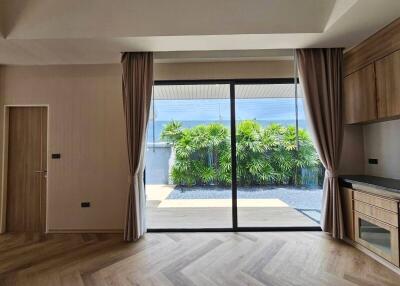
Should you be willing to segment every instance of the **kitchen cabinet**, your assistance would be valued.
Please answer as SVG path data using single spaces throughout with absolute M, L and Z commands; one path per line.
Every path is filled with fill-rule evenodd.
M 351 188 L 341 187 L 340 190 L 341 202 L 343 218 L 345 230 L 345 236 L 349 239 L 353 241 L 355 240 L 354 225 L 353 204 L 353 191 Z
M 399 231 L 400 223 L 400 180 L 372 176 L 364 175 L 349 175 L 345 176 L 340 176 L 340 194 L 346 242 L 354 246 L 390 268 L 396 272 L 400 273 L 400 247 L 399 249 L 400 235 Z
M 355 237 L 354 241 L 395 265 L 399 267 L 399 215 L 399 200 L 373 194 L 355 189 L 353 193 L 354 230 Z M 370 186 L 368 190 L 372 189 Z
M 355 211 L 355 242 L 361 245 L 395 265 L 399 268 L 399 233 L 398 228 L 357 211 Z
M 378 118 L 381 119 L 397 116 L 400 116 L 400 51 L 397 51 L 375 62 L 376 76 L 377 103 L 378 111 Z
M 343 87 L 344 121 L 345 124 L 364 123 L 400 118 L 400 17 L 356 46 L 345 52 L 344 57 L 343 69 L 344 79 Z
M 372 121 L 377 119 L 377 115 L 375 79 L 375 71 L 374 64 L 369 64 L 369 65 L 349 75 L 344 78 L 344 120 L 345 124 L 351 124 Z

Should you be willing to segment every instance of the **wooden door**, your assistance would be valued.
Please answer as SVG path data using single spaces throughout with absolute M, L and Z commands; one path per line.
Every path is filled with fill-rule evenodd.
M 377 119 L 377 113 L 375 83 L 375 76 L 374 65 L 370 64 L 364 68 L 351 74 L 344 78 L 344 113 L 345 123 L 348 124 L 358 123 L 371 121 Z
M 7 194 L 6 215 L 6 231 L 11 232 L 45 232 L 46 210 L 46 186 L 47 158 L 47 107 L 9 107 L 8 144 Z
M 400 50 L 379 60 L 375 62 L 376 68 L 376 76 L 378 108 L 378 117 L 381 118 L 391 117 L 400 115 Z

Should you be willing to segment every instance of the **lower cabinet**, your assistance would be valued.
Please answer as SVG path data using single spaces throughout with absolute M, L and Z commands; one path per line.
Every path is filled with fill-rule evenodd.
M 399 239 L 399 200 L 397 200 L 361 191 L 348 188 L 341 188 L 341 198 L 346 234 L 347 237 L 390 262 L 398 267 L 400 266 Z
M 397 266 L 399 266 L 399 232 L 398 228 L 391 225 L 358 212 L 354 210 L 355 224 L 355 241 L 380 256 Z
M 341 199 L 342 211 L 344 223 L 345 231 L 345 236 L 349 239 L 353 241 L 355 240 L 354 227 L 353 203 L 353 190 L 349 188 L 343 187 L 341 187 L 340 191 Z

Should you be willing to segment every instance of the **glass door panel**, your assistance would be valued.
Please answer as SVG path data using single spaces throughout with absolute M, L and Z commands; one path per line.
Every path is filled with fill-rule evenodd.
M 296 100 L 293 83 L 252 84 L 235 85 L 236 148 L 237 168 L 237 197 L 238 227 L 318 227 L 322 195 L 321 184 L 321 165 L 310 138 L 304 113 L 302 98 Z
M 230 86 L 226 84 L 190 84 L 168 85 L 155 85 L 148 129 L 146 159 L 146 174 L 147 226 L 151 229 L 179 229 L 232 228 L 231 154 L 230 121 Z
M 373 247 L 377 248 L 386 253 L 391 255 L 391 235 L 390 231 L 375 224 L 366 220 L 359 218 L 359 235 L 361 239 L 365 241 Z
M 398 266 L 399 264 L 399 233 L 398 228 L 389 224 L 380 221 L 376 219 L 355 211 L 354 213 L 355 225 L 355 241 L 360 244 L 367 248 L 376 254 L 384 258 L 394 264 Z

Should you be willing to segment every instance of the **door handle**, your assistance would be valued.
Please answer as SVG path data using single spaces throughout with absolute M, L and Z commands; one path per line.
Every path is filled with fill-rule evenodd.
M 35 173 L 39 174 L 43 174 L 46 179 L 47 177 L 47 170 L 36 170 Z

